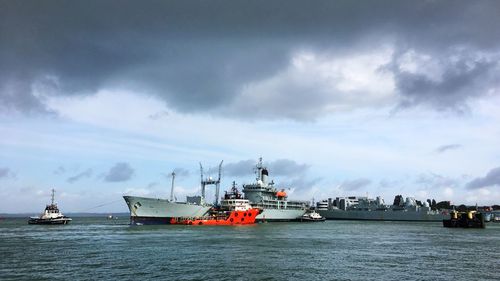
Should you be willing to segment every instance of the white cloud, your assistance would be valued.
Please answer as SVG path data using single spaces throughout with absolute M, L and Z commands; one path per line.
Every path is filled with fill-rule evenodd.
M 393 78 L 391 72 L 381 70 L 391 60 L 392 48 L 386 47 L 376 50 L 372 50 L 368 52 L 344 55 L 337 55 L 333 53 L 318 53 L 310 51 L 300 51 L 292 56 L 288 68 L 267 79 L 246 85 L 241 94 L 237 97 L 228 111 L 234 115 L 247 112 L 250 117 L 262 119 L 268 117 L 285 117 L 300 120 L 312 120 L 327 114 L 366 107 L 375 107 L 389 104 L 395 97 Z
M 448 187 L 447 187 L 443 189 L 442 193 L 444 198 L 453 198 L 455 193 L 453 189 L 454 188 Z
M 410 49 L 401 55 L 397 61 L 398 65 L 401 70 L 412 74 L 416 74 L 423 75 L 427 78 L 431 80 L 436 82 L 440 81 L 443 74 L 442 66 L 439 61 L 432 57 L 430 54 L 420 53 L 413 49 Z
M 93 95 L 73 96 L 53 96 L 47 99 L 47 104 L 48 108 L 55 111 L 64 118 L 68 118 L 74 121 L 100 126 L 104 124 L 114 124 L 116 128 L 126 128 L 132 124 L 136 125 L 139 120 L 146 120 L 150 116 L 156 113 L 165 111 L 165 106 L 158 100 L 152 97 L 138 95 L 128 91 L 102 90 Z

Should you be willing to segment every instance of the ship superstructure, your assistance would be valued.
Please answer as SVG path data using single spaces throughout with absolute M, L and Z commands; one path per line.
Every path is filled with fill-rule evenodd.
M 447 211 L 432 210 L 428 203 L 419 204 L 415 198 L 407 197 L 404 201 L 402 195 L 397 195 L 392 205 L 386 205 L 384 201 L 380 196 L 373 199 L 366 197 L 351 196 L 347 197 L 338 197 L 334 200 L 330 199 L 321 201 L 317 203 L 317 212 L 327 219 L 342 220 L 370 220 L 403 221 L 441 221 L 449 216 Z
M 256 177 L 256 182 L 243 185 L 243 193 L 245 194 L 245 198 L 249 200 L 252 206 L 263 210 L 263 212 L 257 216 L 257 221 L 291 221 L 298 220 L 307 210 L 309 206 L 308 202 L 304 201 L 289 201 L 285 189 L 276 188 L 273 181 L 269 182 L 269 172 L 267 168 L 263 166 L 262 159 L 261 157 L 255 169 Z

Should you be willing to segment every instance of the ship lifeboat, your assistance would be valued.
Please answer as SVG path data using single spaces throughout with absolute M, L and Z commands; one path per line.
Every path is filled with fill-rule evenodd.
M 276 196 L 282 198 L 286 197 L 287 195 L 285 191 L 283 190 L 276 192 Z
M 210 216 L 206 217 L 184 218 L 185 217 L 172 218 L 170 221 L 171 224 L 190 225 L 240 225 L 255 224 L 256 216 L 262 211 L 257 208 L 253 208 L 243 211 L 234 211 L 224 212 Z

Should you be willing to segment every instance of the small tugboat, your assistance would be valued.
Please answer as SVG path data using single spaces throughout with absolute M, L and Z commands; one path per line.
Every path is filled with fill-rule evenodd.
M 44 213 L 37 217 L 30 217 L 28 223 L 29 224 L 68 224 L 72 219 L 63 215 L 59 210 L 56 203 L 54 203 L 54 197 L 55 191 L 56 190 L 52 189 L 51 204 L 46 206 Z
M 461 212 L 453 211 L 450 213 L 451 219 L 443 219 L 443 227 L 451 227 L 472 228 L 485 228 L 485 224 L 484 215 L 481 213 L 475 211 Z
M 323 222 L 327 219 L 324 217 L 323 217 L 319 214 L 313 210 L 314 211 L 307 212 L 298 219 L 302 222 Z
M 249 200 L 244 199 L 237 189 L 233 181 L 233 186 L 230 192 L 227 191 L 222 201 L 220 209 L 211 211 L 208 216 L 200 217 L 175 217 L 170 220 L 170 224 L 193 225 L 241 225 L 254 224 L 257 216 L 263 211 L 258 208 L 254 208 L 250 205 Z

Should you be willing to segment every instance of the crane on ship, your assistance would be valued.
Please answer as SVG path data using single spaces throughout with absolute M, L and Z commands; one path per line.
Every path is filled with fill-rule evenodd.
M 216 189 L 215 190 L 215 205 L 218 206 L 219 204 L 220 183 L 221 179 L 222 167 L 223 161 L 222 159 L 218 167 L 218 178 L 214 179 L 211 177 L 204 178 L 204 172 L 202 164 L 200 162 L 201 184 L 201 194 L 202 200 L 205 200 L 205 196 L 206 186 L 209 185 L 215 185 Z

